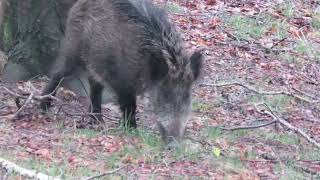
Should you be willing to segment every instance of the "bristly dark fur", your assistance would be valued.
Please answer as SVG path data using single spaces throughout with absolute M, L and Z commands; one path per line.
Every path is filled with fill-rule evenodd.
M 142 44 L 145 50 L 159 51 L 162 50 L 166 51 L 170 54 L 171 58 L 169 60 L 176 66 L 182 65 L 186 62 L 178 62 L 175 56 L 180 54 L 182 50 L 181 44 L 182 44 L 180 35 L 168 20 L 166 12 L 162 9 L 157 7 L 153 4 L 144 0 L 136 0 L 126 1 L 112 0 L 115 6 L 123 16 L 124 20 L 132 20 L 138 24 L 144 27 L 145 34 L 145 38 L 142 38 L 143 40 Z M 128 19 L 124 18 L 127 17 Z
M 75 74 L 79 68 L 88 72 L 89 76 L 91 106 L 90 111 L 94 113 L 101 113 L 101 103 L 102 91 L 105 86 L 111 87 L 116 95 L 123 114 L 124 124 L 134 127 L 138 126 L 135 119 L 136 103 L 136 96 L 146 92 L 151 94 L 151 101 L 159 124 L 159 128 L 163 138 L 167 140 L 183 137 L 186 123 L 189 118 L 191 99 L 191 89 L 193 82 L 199 77 L 202 61 L 202 56 L 200 52 L 195 52 L 191 57 L 183 50 L 181 37 L 174 27 L 169 21 L 164 11 L 147 0 L 79 0 L 71 9 L 67 20 L 66 31 L 56 63 L 50 83 L 45 87 L 43 94 L 53 93 L 61 78 Z M 41 109 L 47 109 L 50 105 L 50 101 L 45 101 L 41 103 Z M 97 116 L 98 120 L 102 120 L 102 116 Z

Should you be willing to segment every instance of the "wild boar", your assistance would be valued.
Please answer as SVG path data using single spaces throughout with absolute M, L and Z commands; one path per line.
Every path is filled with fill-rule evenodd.
M 71 76 L 81 69 L 85 69 L 89 75 L 91 106 L 91 112 L 97 114 L 101 113 L 101 97 L 104 86 L 110 86 L 115 93 L 123 114 L 124 123 L 130 127 L 137 127 L 135 116 L 136 112 L 136 96 L 150 91 L 151 99 L 163 139 L 167 140 L 171 137 L 178 139 L 183 136 L 186 123 L 189 117 L 191 100 L 191 90 L 193 83 L 199 76 L 201 69 L 203 56 L 200 50 L 189 56 L 184 48 L 181 36 L 169 21 L 166 12 L 149 1 L 143 0 L 79 0 L 70 10 L 66 26 L 65 36 L 61 44 L 61 48 L 52 72 L 52 77 L 49 83 L 44 89 L 43 94 L 53 93 L 62 78 Z M 41 103 L 41 109 L 47 109 L 50 105 L 49 99 Z M 101 114 L 97 119 L 102 120 Z M 168 122 L 164 126 L 163 122 Z

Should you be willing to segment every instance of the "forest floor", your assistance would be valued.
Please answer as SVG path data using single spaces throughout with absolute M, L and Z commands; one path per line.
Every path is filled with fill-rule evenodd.
M 39 109 L 39 103 L 33 100 L 28 103 L 24 110 L 12 119 L 11 115 L 18 111 L 13 96 L 4 88 L 26 96 L 31 92 L 37 95 L 47 81 L 43 78 L 27 82 L 21 82 L 11 85 L 1 82 L 0 87 L 0 116 L 10 116 L 6 118 L 0 118 L 0 156 L 25 168 L 66 179 L 78 179 L 106 173 L 101 179 L 119 179 L 123 177 L 142 179 L 190 179 L 194 178 L 235 179 L 320 179 L 320 150 L 298 132 L 302 131 L 320 145 L 320 1 L 278 0 L 271 1 L 261 0 L 240 1 L 194 0 L 192 1 L 170 1 L 158 4 L 167 8 L 171 19 L 179 28 L 190 49 L 201 47 L 205 49 L 205 60 L 203 78 L 194 86 L 193 117 L 187 124 L 186 138 L 173 149 L 165 149 L 158 133 L 155 121 L 150 118 L 147 109 L 139 102 L 138 117 L 138 130 L 126 131 L 118 127 L 118 122 L 121 116 L 116 105 L 108 104 L 104 106 L 105 124 L 103 130 L 85 127 L 79 128 L 89 117 L 85 116 L 88 105 L 85 97 L 79 97 L 65 89 L 59 91 L 58 97 L 62 102 L 56 102 L 50 113 L 43 115 Z M 9 174 L 8 179 L 20 179 L 19 174 Z M 265 124 L 274 121 L 271 125 L 255 128 L 249 127 Z M 247 126 L 247 128 L 230 130 L 230 128 Z

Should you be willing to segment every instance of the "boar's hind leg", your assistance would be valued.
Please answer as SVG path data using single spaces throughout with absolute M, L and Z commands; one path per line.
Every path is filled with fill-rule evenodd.
M 91 77 L 89 77 L 88 80 L 89 80 L 90 88 L 90 93 L 91 105 L 89 111 L 89 112 L 93 113 L 92 118 L 99 121 L 99 122 L 103 122 L 103 120 L 101 112 L 101 104 L 102 96 L 103 86 L 98 82 Z
M 123 124 L 125 128 L 132 128 L 130 127 L 136 128 L 137 126 L 135 117 L 136 109 L 136 96 L 135 91 L 134 91 L 129 88 L 122 88 L 118 93 L 120 108 L 123 114 Z

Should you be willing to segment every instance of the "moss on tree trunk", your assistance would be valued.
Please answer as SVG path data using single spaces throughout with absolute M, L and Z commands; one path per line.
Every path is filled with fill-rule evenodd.
M 4 76 L 13 77 L 12 73 L 20 73 L 18 72 L 13 72 L 9 66 L 18 66 L 24 69 L 25 73 L 20 76 L 16 76 L 13 80 L 25 80 L 37 75 L 47 75 L 51 66 L 54 61 L 58 51 L 60 42 L 64 32 L 65 23 L 68 11 L 72 5 L 77 1 L 75 0 L 0 0 L 2 8 L 0 6 L 0 48 L 6 52 L 8 56 L 8 64 L 7 64 L 4 72 Z

